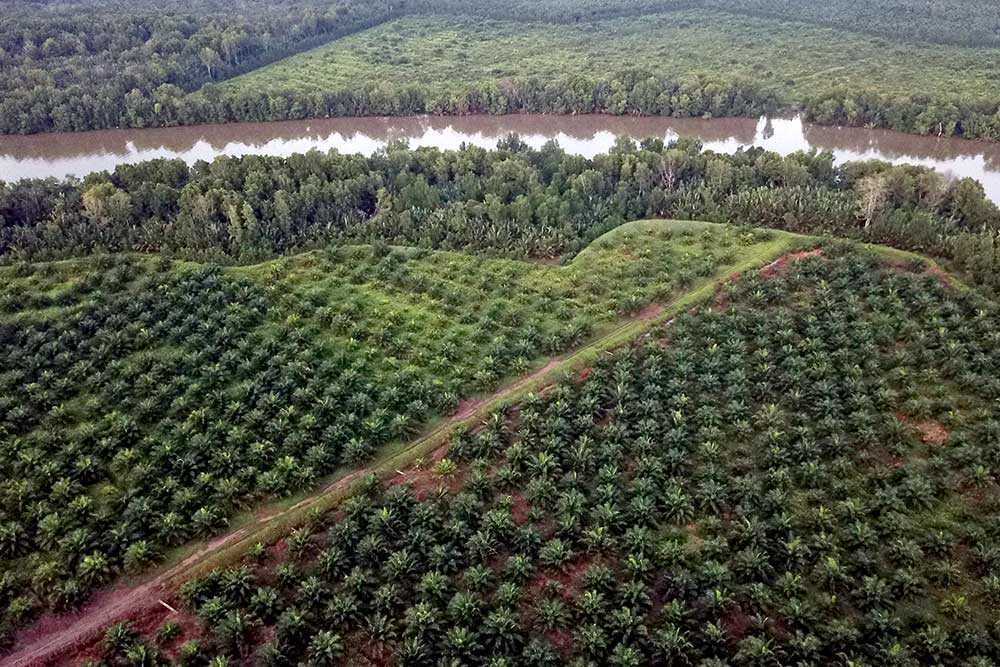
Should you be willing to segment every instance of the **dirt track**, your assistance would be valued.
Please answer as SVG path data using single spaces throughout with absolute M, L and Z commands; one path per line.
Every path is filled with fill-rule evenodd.
M 128 620 L 134 621 L 156 615 L 165 621 L 172 613 L 159 601 L 170 602 L 179 583 L 188 571 L 228 548 L 234 547 L 263 532 L 269 523 L 281 517 L 295 514 L 352 485 L 359 479 L 374 472 L 386 463 L 416 448 L 416 444 L 438 438 L 459 423 L 474 418 L 480 410 L 548 376 L 554 377 L 561 367 L 572 368 L 576 358 L 576 352 L 550 360 L 546 365 L 483 399 L 463 401 L 452 416 L 438 428 L 403 451 L 340 478 L 289 508 L 277 513 L 261 515 L 250 525 L 222 536 L 203 546 L 179 563 L 140 583 L 119 586 L 96 593 L 82 609 L 70 614 L 48 614 L 18 634 L 14 650 L 0 659 L 0 667 L 46 667 L 61 665 L 80 649 L 96 641 L 109 625 Z M 617 339 L 621 333 L 639 322 L 651 322 L 659 318 L 665 310 L 661 304 L 646 307 L 626 324 L 587 347 L 600 346 L 601 342 Z M 707 281 L 706 285 L 722 283 L 724 278 Z M 784 256 L 767 268 L 774 269 Z
M 56 664 L 67 652 L 99 636 L 109 625 L 128 619 L 133 619 L 150 614 L 171 613 L 159 601 L 173 595 L 170 583 L 186 569 L 217 549 L 240 539 L 247 530 L 243 529 L 223 536 L 207 544 L 184 560 L 149 580 L 133 586 L 122 586 L 96 593 L 83 608 L 70 614 L 47 615 L 26 630 L 18 639 L 22 646 L 0 660 L 2 667 L 40 667 Z
M 317 498 L 350 486 L 356 481 L 374 471 L 375 464 L 340 478 L 281 513 L 262 516 L 256 523 L 222 536 L 203 546 L 182 561 L 148 580 L 131 586 L 120 586 L 95 593 L 84 607 L 74 613 L 46 615 L 19 635 L 13 652 L 0 658 L 0 667 L 48 667 L 68 658 L 71 651 L 96 640 L 107 627 L 115 623 L 156 614 L 165 618 L 172 613 L 159 601 L 170 602 L 178 582 L 189 569 L 220 550 L 243 541 L 255 533 L 256 529 L 284 513 L 290 513 L 312 504 Z M 553 359 L 539 369 L 496 392 L 487 398 L 464 401 L 442 427 L 444 429 L 471 418 L 485 405 L 509 395 L 551 372 L 564 362 L 560 359 Z

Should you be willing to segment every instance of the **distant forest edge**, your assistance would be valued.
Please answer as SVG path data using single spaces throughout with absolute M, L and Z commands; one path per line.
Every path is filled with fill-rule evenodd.
M 109 2 L 24 4 L 0 1 L 5 17 L 0 35 L 0 134 L 115 128 L 161 127 L 216 122 L 286 120 L 312 117 L 422 114 L 593 113 L 676 116 L 748 116 L 795 108 L 817 123 L 890 128 L 912 133 L 1000 140 L 1000 88 L 988 82 L 1000 43 L 1000 7 L 990 2 L 879 0 L 860 9 L 847 0 L 834 0 L 815 6 L 802 0 L 610 0 L 567 0 L 542 3 L 515 0 L 500 6 L 480 0 L 341 1 L 334 6 L 301 0 L 279 7 L 256 0 L 246 0 L 237 11 L 214 0 L 184 0 L 162 7 L 143 0 L 125 7 Z M 924 85 L 916 74 L 903 90 L 885 90 L 860 76 L 841 85 L 814 86 L 787 75 L 787 85 L 762 85 L 753 72 L 736 74 L 721 61 L 708 65 L 692 62 L 687 74 L 665 75 L 657 65 L 658 53 L 640 54 L 641 66 L 623 60 L 620 67 L 596 72 L 549 72 L 542 76 L 486 76 L 444 93 L 423 81 L 392 82 L 358 75 L 354 80 L 367 82 L 334 88 L 230 85 L 221 82 L 290 56 L 405 16 L 449 16 L 565 25 L 690 10 L 719 12 L 748 21 L 764 21 L 791 40 L 797 28 L 786 20 L 843 30 L 845 41 L 864 39 L 869 49 L 881 47 L 904 63 L 923 51 L 937 70 L 937 79 Z M 966 62 L 980 52 L 985 60 L 976 79 Z M 815 69 L 798 72 L 803 80 L 824 79 L 826 72 Z M 754 39 L 738 40 L 723 34 L 736 47 L 753 49 Z M 954 72 L 954 86 L 942 80 L 942 73 Z M 792 61 L 779 74 L 795 73 Z
M 527 21 L 576 22 L 616 15 L 637 15 L 697 7 L 722 10 L 731 13 L 810 23 L 901 40 L 978 47 L 1000 47 L 1000 7 L 992 0 L 870 0 L 862 4 L 852 0 L 830 0 L 823 2 L 808 0 L 546 0 L 509 0 L 501 4 L 488 0 L 410 0 L 407 5 L 413 13 L 475 15 L 501 20 L 512 19 Z
M 180 160 L 155 160 L 92 175 L 81 181 L 29 180 L 0 185 L 0 260 L 9 263 L 67 258 L 109 252 L 146 252 L 203 261 L 247 263 L 333 244 L 358 243 L 405 245 L 518 258 L 567 258 L 602 234 L 627 221 L 653 217 L 712 221 L 855 239 L 931 254 L 946 261 L 978 285 L 1000 288 L 1000 211 L 973 179 L 950 180 L 928 168 L 869 161 L 835 166 L 831 153 L 798 153 L 785 157 L 756 148 L 727 155 L 704 151 L 698 141 L 684 140 L 667 145 L 662 140 L 620 141 L 610 152 L 591 159 L 570 155 L 553 143 L 535 151 L 512 135 L 491 151 L 472 146 L 456 152 L 425 148 L 410 150 L 396 143 L 370 157 L 313 152 L 283 158 L 263 156 L 223 157 L 189 166 Z

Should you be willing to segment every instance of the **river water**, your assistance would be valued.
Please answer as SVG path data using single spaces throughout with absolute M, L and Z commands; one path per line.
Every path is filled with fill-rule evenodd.
M 653 136 L 658 138 L 697 137 L 716 152 L 735 152 L 739 147 L 758 146 L 783 154 L 813 148 L 832 151 L 838 162 L 872 158 L 931 167 L 949 176 L 971 177 L 980 181 L 993 201 L 1000 203 L 1000 144 L 910 135 L 891 131 L 817 126 L 802 122 L 800 118 L 752 119 L 677 119 L 648 117 L 517 115 L 511 116 L 344 118 L 262 123 L 241 123 L 141 130 L 119 130 L 0 137 L 0 180 L 12 181 L 24 178 L 79 176 L 153 158 L 180 158 L 190 163 L 223 155 L 263 154 L 283 156 L 312 149 L 370 154 L 393 140 L 407 140 L 411 147 L 430 146 L 453 150 L 465 144 L 491 148 L 507 133 L 517 132 L 524 141 L 535 148 L 554 138 L 565 150 L 589 157 L 608 151 L 620 135 L 636 139 Z

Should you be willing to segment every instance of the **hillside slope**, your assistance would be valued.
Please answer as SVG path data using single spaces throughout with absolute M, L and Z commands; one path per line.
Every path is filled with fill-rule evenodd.
M 0 530 L 6 632 L 41 608 L 71 609 L 120 570 L 139 571 L 191 537 L 212 535 L 227 525 L 229 517 L 269 497 L 283 497 L 315 486 L 325 475 L 359 466 L 414 437 L 432 418 L 469 407 L 458 402 L 530 370 L 543 355 L 554 355 L 616 330 L 616 323 L 672 298 L 694 284 L 724 276 L 741 260 L 780 253 L 791 235 L 739 231 L 705 223 L 660 222 L 630 224 L 600 240 L 586 253 L 564 267 L 408 249 L 351 247 L 227 269 L 123 255 L 4 269 L 0 331 L 3 342 L 0 453 L 11 465 L 0 487 Z
M 888 259 L 842 243 L 790 256 L 728 284 L 710 300 L 588 370 L 454 437 L 429 467 L 414 467 L 383 486 L 375 484 L 271 548 L 183 587 L 183 636 L 199 638 L 186 644 L 137 636 L 123 625 L 108 631 L 109 660 L 141 648 L 155 661 L 180 651 L 185 660 L 255 660 L 262 664 L 434 664 L 440 660 L 466 665 L 753 665 L 786 664 L 990 665 L 997 656 L 1000 534 L 994 518 L 1000 505 L 996 452 L 1000 307 L 975 292 L 953 288 L 920 261 Z

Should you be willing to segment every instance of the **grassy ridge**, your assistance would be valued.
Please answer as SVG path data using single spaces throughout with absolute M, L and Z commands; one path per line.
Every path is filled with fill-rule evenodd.
M 506 372 L 524 373 L 537 350 L 556 353 L 650 303 L 666 300 L 679 290 L 729 264 L 755 242 L 754 232 L 744 235 L 705 223 L 688 222 L 651 225 L 631 223 L 587 249 L 564 266 L 503 259 L 490 259 L 454 252 L 433 252 L 408 248 L 345 247 L 328 253 L 312 253 L 252 266 L 227 269 L 227 275 L 254 281 L 275 296 L 276 306 L 268 318 L 276 328 L 290 319 L 303 335 L 362 354 L 373 350 L 372 361 L 386 372 L 406 365 L 427 369 L 427 378 L 445 379 L 444 389 L 457 395 L 471 388 L 487 391 Z M 506 365 L 500 358 L 512 344 L 515 349 L 513 365 Z

